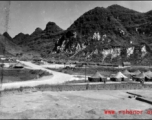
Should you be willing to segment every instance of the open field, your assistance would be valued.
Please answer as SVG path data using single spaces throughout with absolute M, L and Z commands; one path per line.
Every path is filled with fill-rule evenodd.
M 52 75 L 52 74 L 45 71 L 39 70 L 23 69 L 16 69 L 10 68 L 6 68 L 2 71 L 1 69 L 0 72 L 0 77 L 3 73 L 3 81 L 1 82 L 6 83 L 8 83 L 20 81 L 20 82 L 23 81 L 29 81 L 33 79 L 37 79 L 42 77 Z
M 151 84 L 147 84 L 148 87 L 142 88 L 141 84 L 134 85 L 137 90 L 124 90 L 128 87 L 134 89 L 134 86 L 129 85 L 125 84 L 117 83 L 110 85 L 110 83 L 105 84 L 103 83 L 90 83 L 87 89 L 85 83 L 78 85 L 81 83 L 74 83 L 74 87 L 67 84 L 63 84 L 63 86 L 57 84 L 73 80 L 75 79 L 74 74 L 70 73 L 65 74 L 61 69 L 55 71 L 53 70 L 49 70 L 41 66 L 33 64 L 34 63 L 21 61 L 20 62 L 25 64 L 30 67 L 34 70 L 39 70 L 46 71 L 53 74 L 52 78 L 49 76 L 43 79 L 37 79 L 40 81 L 28 81 L 5 84 L 3 84 L 2 89 L 6 88 L 10 89 L 10 92 L 2 92 L 0 102 L 0 119 L 47 119 L 51 118 L 60 119 L 70 119 L 79 118 L 84 119 L 82 118 L 89 119 L 106 119 L 110 118 L 117 119 L 124 119 L 128 118 L 133 119 L 139 119 L 151 118 L 152 114 L 147 114 L 146 111 L 150 109 L 152 110 L 151 104 L 144 102 L 139 101 L 134 98 L 128 98 L 131 96 L 125 92 L 130 92 L 148 97 L 152 101 L 151 93 L 152 94 L 151 88 Z M 142 114 L 133 114 L 135 115 L 127 114 L 120 114 L 117 112 L 121 110 L 138 110 L 142 111 Z M 98 71 L 102 70 L 101 71 L 106 74 L 111 74 L 116 72 L 120 70 L 118 70 L 111 68 L 106 70 L 102 68 L 99 68 Z M 84 72 L 85 68 L 76 68 L 75 71 L 68 69 L 63 69 L 74 72 L 78 74 Z M 94 69 L 87 68 L 88 72 L 87 76 L 93 74 L 98 70 L 95 66 Z M 113 114 L 105 114 L 105 110 L 113 110 L 117 113 Z M 22 87 L 31 87 L 33 88 L 18 90 L 11 90 L 13 88 L 19 88 Z M 61 90 L 62 88 L 67 90 L 60 92 L 56 92 Z M 49 87 L 53 84 L 56 84 L 56 86 Z M 105 90 L 106 85 L 108 89 L 112 90 Z M 84 77 L 84 74 L 81 75 Z M 97 84 L 95 88 L 95 84 Z
M 131 92 L 142 95 L 147 96 L 151 99 L 152 99 L 151 95 L 152 91 L 146 90 L 103 90 L 99 91 L 93 90 L 95 91 L 92 90 L 88 91 L 75 91 L 53 92 L 49 91 L 39 92 L 30 92 L 14 93 L 2 94 L 0 108 L 0 118 L 3 119 L 36 119 L 63 118 L 72 119 L 76 118 L 97 119 L 106 119 L 104 118 L 123 119 L 130 118 L 134 119 L 141 118 L 139 119 L 151 118 L 152 114 L 150 115 L 145 113 L 147 109 L 152 109 L 152 108 L 151 104 L 150 104 L 132 99 L 128 98 L 129 94 L 125 93 L 127 92 Z M 130 115 L 128 114 L 119 114 L 118 111 L 121 110 L 141 110 L 144 112 L 141 114 Z M 104 110 L 113 110 L 117 113 L 115 114 L 110 114 L 112 115 L 106 114 L 105 115 Z

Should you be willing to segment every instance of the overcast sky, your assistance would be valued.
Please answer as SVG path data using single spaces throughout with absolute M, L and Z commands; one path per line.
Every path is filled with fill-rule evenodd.
M 44 29 L 47 23 L 50 21 L 54 22 L 63 29 L 67 29 L 78 17 L 87 11 L 94 8 L 95 7 L 99 6 L 100 7 L 107 7 L 113 4 L 117 4 L 134 10 L 142 12 L 146 12 L 150 10 L 152 10 L 152 1 L 11 1 L 9 17 L 9 26 L 8 33 L 13 37 L 19 33 L 21 33 L 19 32 L 31 34 L 38 26 L 39 28 Z M 5 30 L 6 15 L 4 11 L 4 7 L 8 8 L 8 1 L 0 1 L 0 33 L 3 33 Z

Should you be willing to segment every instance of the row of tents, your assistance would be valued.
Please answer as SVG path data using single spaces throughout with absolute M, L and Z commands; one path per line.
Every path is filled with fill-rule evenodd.
M 150 70 L 146 72 L 140 72 L 139 70 L 132 72 L 128 72 L 130 71 L 126 70 L 122 72 L 120 72 L 120 71 L 115 74 L 109 75 L 108 77 L 99 73 L 100 72 L 96 72 L 93 76 L 89 77 L 88 78 L 89 81 L 92 82 L 102 82 L 107 81 L 107 78 L 110 78 L 111 81 L 123 81 L 130 80 L 130 79 L 138 81 L 141 80 L 148 81 L 152 81 L 152 72 Z
M 134 78 L 148 79 L 151 80 L 152 78 L 152 71 L 148 70 L 150 71 L 145 72 L 141 72 L 138 70 L 134 72 L 130 72 L 127 70 L 125 70 L 124 73 L 125 75 L 130 77 L 130 76 Z
M 107 81 L 107 78 L 109 78 L 105 76 L 100 74 L 99 72 L 96 72 L 93 76 L 89 77 L 88 78 L 89 81 L 92 82 L 102 82 Z M 114 74 L 110 76 L 110 79 L 113 81 L 117 81 L 129 78 L 120 72 L 116 73 L 118 74 Z

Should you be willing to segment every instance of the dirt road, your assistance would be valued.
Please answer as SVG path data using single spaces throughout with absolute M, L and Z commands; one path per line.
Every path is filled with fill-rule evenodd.
M 69 81 L 74 79 L 74 76 L 67 74 L 59 72 L 53 71 L 54 70 L 49 70 L 41 66 L 34 64 L 30 62 L 24 61 L 18 61 L 23 64 L 24 64 L 29 67 L 31 67 L 31 69 L 40 69 L 48 72 L 53 74 L 53 75 L 37 79 L 38 80 L 25 81 L 21 82 L 7 83 L 3 83 L 2 88 L 3 91 L 6 87 L 7 89 L 14 88 L 18 88 L 22 86 L 35 86 L 45 84 L 58 84 L 62 83 L 66 81 Z

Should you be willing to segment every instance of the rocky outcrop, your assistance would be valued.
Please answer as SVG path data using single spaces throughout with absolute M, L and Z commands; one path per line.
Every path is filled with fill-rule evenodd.
M 83 59 L 90 58 L 91 61 L 97 58 L 97 59 L 104 62 L 116 60 L 124 61 L 128 60 L 129 61 L 133 61 L 133 57 L 134 58 L 141 60 L 141 58 L 148 59 L 147 56 L 150 56 L 152 43 L 150 40 L 151 38 L 151 32 L 150 32 L 152 25 L 148 24 L 152 21 L 146 17 L 151 15 L 150 11 L 146 13 L 142 13 L 117 5 L 113 5 L 106 8 L 101 7 L 97 7 L 91 10 L 90 10 L 82 15 L 76 20 L 74 22 L 64 33 L 55 45 L 54 49 L 53 49 L 57 54 L 62 52 L 63 53 L 69 54 L 70 58 L 85 58 Z M 142 25 L 145 21 L 147 24 Z M 149 29 L 148 27 L 147 25 L 149 25 Z
M 54 34 L 64 31 L 62 30 L 64 29 L 62 29 L 53 22 L 48 22 L 45 29 L 44 28 L 44 32 L 47 34 L 51 34 L 49 35 Z
M 146 13 L 142 13 L 123 7 L 119 5 L 113 5 L 106 8 L 101 7 L 97 7 L 88 11 L 80 16 L 79 18 L 75 20 L 73 24 L 66 30 L 63 30 L 53 22 L 48 22 L 44 31 L 38 28 L 30 35 L 20 34 L 12 39 L 18 44 L 24 46 L 29 46 L 31 50 L 38 51 L 44 57 L 48 57 L 53 55 L 53 57 L 61 58 L 84 59 L 88 59 L 94 61 L 110 62 L 117 61 L 131 61 L 135 62 L 144 60 L 144 64 L 148 61 L 151 61 L 152 47 L 152 22 L 151 15 L 152 17 L 151 11 Z

